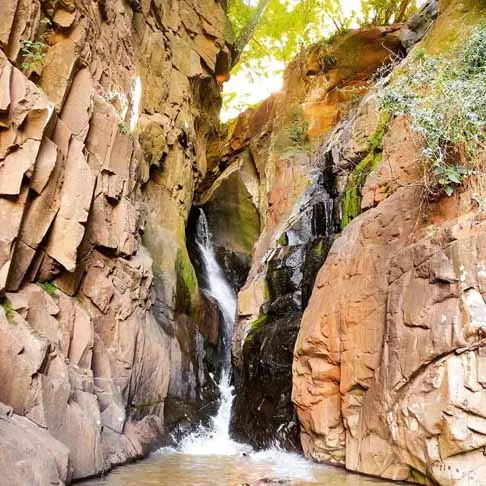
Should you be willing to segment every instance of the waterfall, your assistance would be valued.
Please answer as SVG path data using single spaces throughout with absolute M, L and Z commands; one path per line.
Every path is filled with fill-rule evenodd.
M 222 375 L 226 375 L 226 380 L 229 381 L 231 377 L 231 343 L 236 310 L 237 299 L 236 294 L 228 282 L 222 269 L 216 259 L 214 249 L 212 242 L 212 236 L 209 231 L 207 220 L 204 212 L 201 208 L 196 227 L 196 244 L 201 256 L 203 269 L 207 288 L 202 289 L 213 298 L 217 303 L 223 318 L 223 325 L 220 331 L 222 334 L 222 344 L 221 348 L 222 358 Z M 221 377 L 220 382 L 224 379 Z
M 201 257 L 206 285 L 202 290 L 214 299 L 218 305 L 223 319 L 223 326 L 220 326 L 221 338 L 222 368 L 219 376 L 218 385 L 220 393 L 220 405 L 216 415 L 212 419 L 208 427 L 201 427 L 194 433 L 184 439 L 179 447 L 180 451 L 187 454 L 200 455 L 232 455 L 245 451 L 246 447 L 231 440 L 229 433 L 229 428 L 232 404 L 234 396 L 234 389 L 231 383 L 231 344 L 233 328 L 236 312 L 237 296 L 229 284 L 221 267 L 216 260 L 212 239 L 204 212 L 201 209 L 196 228 L 196 244 Z

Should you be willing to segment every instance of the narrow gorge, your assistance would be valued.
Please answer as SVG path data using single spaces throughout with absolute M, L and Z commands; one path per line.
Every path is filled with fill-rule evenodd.
M 427 0 L 407 19 L 340 29 L 334 35 L 306 46 L 285 67 L 282 89 L 225 124 L 219 121 L 224 87 L 241 55 L 230 21 L 230 3 L 225 0 L 0 0 L 0 453 L 1 483 L 10 486 L 84 485 L 214 485 L 313 484 L 360 485 L 362 481 L 389 484 L 394 481 L 447 486 L 486 485 L 486 0 Z

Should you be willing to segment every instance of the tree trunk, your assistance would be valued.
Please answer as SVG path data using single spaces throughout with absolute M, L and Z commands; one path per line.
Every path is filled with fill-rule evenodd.
M 255 32 L 259 24 L 265 10 L 270 0 L 259 0 L 258 4 L 255 10 L 253 15 L 250 19 L 247 24 L 242 30 L 235 42 L 233 46 L 232 53 L 232 64 L 233 66 L 237 64 L 245 47 L 249 43 Z
M 405 20 L 405 16 L 411 0 L 402 0 L 398 13 L 395 20 L 397 22 L 401 22 Z

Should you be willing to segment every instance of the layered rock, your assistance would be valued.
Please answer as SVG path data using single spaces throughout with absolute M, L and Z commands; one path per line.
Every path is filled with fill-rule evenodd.
M 29 455 L 39 457 L 30 471 L 21 458 L 11 469 L 11 484 L 59 484 L 101 473 L 113 466 L 146 454 L 178 420 L 170 413 L 170 400 L 183 400 L 199 407 L 207 381 L 204 363 L 205 330 L 198 328 L 205 311 L 185 244 L 185 227 L 195 187 L 206 172 L 205 149 L 207 132 L 216 118 L 220 100 L 215 74 L 229 70 L 230 61 L 225 39 L 225 11 L 218 0 L 165 2 L 106 0 L 99 2 L 8 1 L 3 3 L 0 24 L 0 264 L 0 401 L 7 406 L 0 416 L 0 464 Z
M 466 187 L 451 196 L 431 201 L 423 184 L 422 155 L 423 141 L 411 128 L 408 118 L 396 117 L 381 127 L 372 96 L 366 98 L 353 116 L 337 129 L 326 150 L 328 160 L 335 168 L 363 167 L 360 161 L 373 159 L 358 200 L 362 215 L 355 214 L 333 246 L 317 278 L 309 304 L 304 314 L 295 348 L 293 395 L 302 429 L 301 439 L 305 454 L 319 461 L 343 465 L 350 470 L 388 478 L 430 484 L 481 484 L 486 466 L 483 451 L 486 440 L 485 428 L 483 373 L 485 300 L 483 279 L 485 223 Z M 486 14 L 485 5 L 474 2 L 451 2 L 420 46 L 434 54 L 444 48 L 451 57 L 459 42 L 455 29 L 460 25 L 469 29 L 481 22 Z M 364 151 L 359 148 L 367 138 L 375 140 Z M 377 128 L 384 135 L 378 146 L 376 142 Z
M 291 382 L 292 350 L 302 314 L 307 305 L 316 275 L 325 258 L 334 234 L 339 228 L 337 221 L 339 210 L 333 199 L 338 196 L 335 174 L 326 169 L 318 148 L 333 132 L 334 127 L 369 89 L 369 80 L 373 73 L 394 54 L 402 51 L 400 25 L 389 27 L 364 29 L 339 36 L 331 43 L 319 43 L 300 55 L 286 70 L 283 90 L 262 103 L 260 107 L 247 111 L 228 127 L 217 145 L 217 158 L 210 149 L 211 172 L 205 183 L 208 187 L 200 200 L 211 214 L 218 199 L 228 192 L 224 186 L 236 187 L 231 178 L 239 178 L 260 218 L 261 233 L 254 245 L 248 279 L 238 295 L 238 312 L 233 343 L 237 390 L 231 427 L 236 438 L 249 442 L 256 447 L 265 447 L 276 442 L 290 449 L 300 449 L 298 427 L 291 398 Z M 240 228 L 245 228 L 245 217 L 234 211 L 231 215 Z

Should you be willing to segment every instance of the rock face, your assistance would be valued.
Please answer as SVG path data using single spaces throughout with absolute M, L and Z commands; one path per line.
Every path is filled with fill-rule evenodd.
M 218 165 L 214 165 L 212 150 L 208 158 L 212 171 L 205 182 L 208 186 L 200 201 L 211 215 L 213 201 L 224 198 L 224 184 L 235 187 L 231 180 L 237 174 L 260 218 L 261 232 L 253 247 L 252 260 L 248 278 L 238 295 L 238 313 L 233 342 L 237 389 L 232 420 L 232 430 L 236 438 L 260 448 L 276 443 L 289 449 L 300 449 L 298 426 L 291 397 L 292 350 L 301 318 L 311 293 L 316 275 L 326 256 L 335 232 L 339 230 L 339 209 L 334 200 L 338 195 L 335 173 L 326 169 L 317 147 L 333 133 L 334 127 L 369 89 L 369 78 L 393 53 L 402 51 L 400 27 L 392 27 L 370 28 L 340 36 L 330 45 L 323 43 L 315 45 L 288 66 L 285 75 L 284 89 L 257 108 L 246 112 L 230 125 L 219 142 Z M 237 226 L 244 229 L 246 218 L 241 213 L 232 213 Z
M 209 308 L 200 295 L 185 243 L 185 227 L 195 188 L 206 173 L 206 134 L 217 118 L 221 92 L 214 76 L 229 69 L 230 59 L 225 37 L 225 11 L 218 0 L 172 2 L 104 0 L 97 2 L 49 2 L 5 0 L 0 21 L 0 403 L 0 462 L 8 472 L 7 484 L 59 484 L 94 475 L 147 453 L 176 423 L 172 403 L 184 400 L 188 417 L 208 397 L 204 349 L 209 336 L 201 324 Z
M 302 429 L 301 440 L 305 454 L 318 461 L 342 465 L 350 470 L 392 479 L 442 485 L 483 484 L 486 467 L 483 451 L 486 443 L 484 368 L 484 324 L 486 316 L 484 277 L 486 228 L 484 218 L 473 203 L 470 189 L 463 189 L 451 197 L 428 202 L 421 182 L 423 175 L 420 164 L 423 141 L 411 130 L 408 118 L 397 117 L 385 125 L 379 156 L 361 191 L 360 207 L 362 214 L 354 218 L 335 242 L 317 278 L 309 304 L 304 314 L 295 348 L 293 371 L 293 396 Z M 325 148 L 326 158 L 337 170 L 358 164 L 369 153 L 358 150 L 362 139 L 376 135 L 376 116 L 372 115 L 373 99 L 370 95 L 337 130 Z M 430 52 L 438 53 L 440 39 L 449 39 L 442 47 L 453 51 L 459 41 L 452 31 L 459 25 L 476 26 L 486 14 L 485 5 L 477 2 L 451 2 L 420 46 Z

